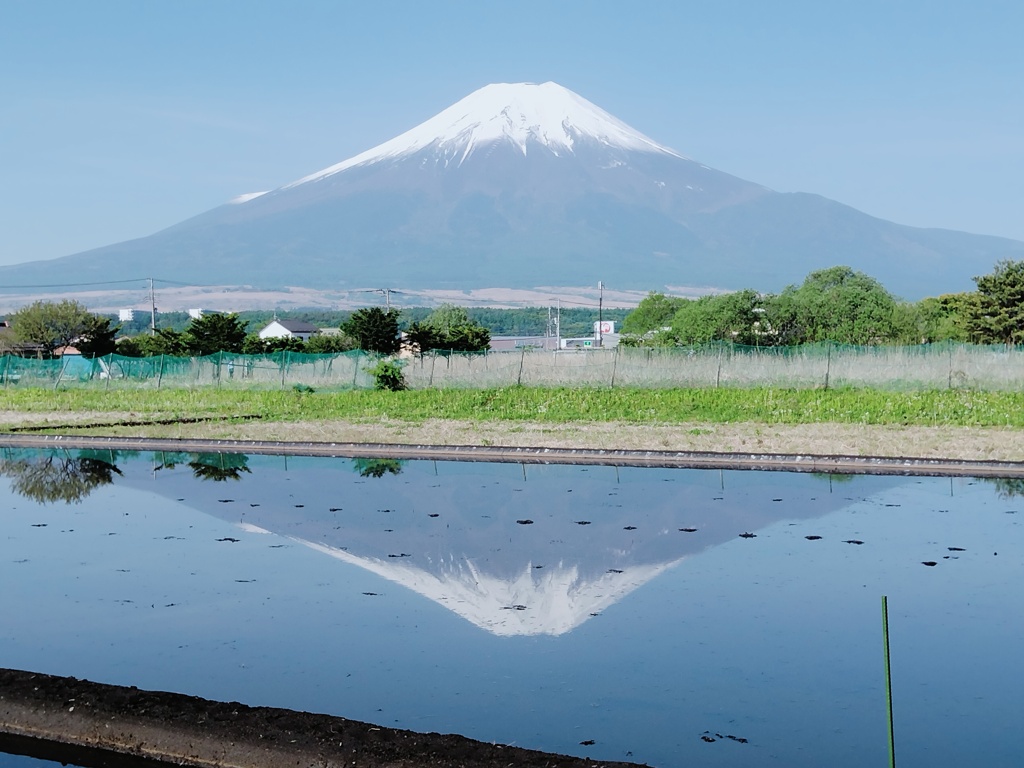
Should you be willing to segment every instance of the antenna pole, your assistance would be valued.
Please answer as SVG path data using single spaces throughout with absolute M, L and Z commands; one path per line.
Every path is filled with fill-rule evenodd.
M 597 336 L 597 347 L 603 347 L 603 282 L 600 280 L 598 285 L 599 291 L 599 320 Z

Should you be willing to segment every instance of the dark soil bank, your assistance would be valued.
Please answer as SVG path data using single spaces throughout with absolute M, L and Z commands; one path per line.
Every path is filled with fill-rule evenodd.
M 172 693 L 149 691 L 0 668 L 0 748 L 83 765 L 128 765 L 113 759 L 103 762 L 103 754 L 110 752 L 142 758 L 180 765 L 216 768 L 284 768 L 419 768 L 617 768 L 636 764 L 603 762 L 483 743 L 457 735 L 427 734 L 388 728 L 332 716 L 214 701 Z M 76 756 L 67 746 L 90 748 Z

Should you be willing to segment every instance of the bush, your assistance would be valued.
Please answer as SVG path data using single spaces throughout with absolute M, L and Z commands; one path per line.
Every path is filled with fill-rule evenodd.
M 375 378 L 375 387 L 377 390 L 400 391 L 407 389 L 407 385 L 403 375 L 401 363 L 395 360 L 381 360 L 372 368 L 367 371 Z

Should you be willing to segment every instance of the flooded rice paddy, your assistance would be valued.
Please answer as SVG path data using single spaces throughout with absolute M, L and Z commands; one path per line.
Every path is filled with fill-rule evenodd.
M 1018 728 L 1024 660 L 1018 649 L 1024 626 L 1024 492 L 1014 481 L 296 457 L 0 449 L 0 666 L 242 702 L 326 713 L 419 731 L 455 732 L 489 742 L 660 766 L 856 766 L 885 764 L 888 755 L 880 596 L 888 595 L 897 758 L 909 764 L 1018 766 L 1024 754 L 1024 731 Z M 42 764 L 9 756 L 10 765 Z

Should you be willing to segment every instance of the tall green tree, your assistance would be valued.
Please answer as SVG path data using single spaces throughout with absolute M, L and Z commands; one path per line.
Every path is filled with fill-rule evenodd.
M 686 345 L 706 343 L 713 341 L 729 341 L 750 346 L 767 343 L 768 337 L 761 339 L 761 313 L 763 298 L 755 291 L 747 289 L 732 293 L 702 297 L 695 300 L 684 300 L 672 319 L 671 332 L 677 343 Z
M 111 318 L 96 315 L 92 315 L 88 320 L 81 336 L 75 344 L 84 357 L 89 358 L 101 357 L 115 352 L 117 347 L 116 336 L 121 327 L 113 325 Z
M 676 313 L 687 300 L 681 297 L 669 297 L 662 293 L 651 292 L 639 304 L 636 308 L 627 315 L 621 326 L 622 333 L 639 335 L 660 330 L 671 325 L 672 320 Z
M 85 306 L 74 300 L 63 300 L 59 302 L 37 301 L 19 310 L 9 317 L 15 338 L 24 343 L 39 345 L 44 355 L 50 357 L 57 348 L 71 345 L 78 340 L 89 327 L 95 316 L 87 310 Z
M 192 355 L 208 355 L 220 352 L 241 353 L 247 335 L 245 322 L 233 313 L 224 314 L 211 313 L 192 320 L 185 333 L 188 352 Z
M 916 339 L 907 341 L 906 343 L 928 343 L 944 341 L 967 342 L 972 341 L 968 325 L 969 317 L 974 311 L 980 297 L 977 292 L 962 292 L 954 294 L 944 294 L 937 297 L 927 297 L 912 305 Z
M 398 325 L 399 311 L 393 309 L 385 310 L 379 307 L 371 307 L 356 310 L 342 326 L 342 331 L 355 340 L 360 349 L 385 355 L 392 355 L 398 352 L 400 344 Z
M 967 329 L 971 340 L 980 343 L 996 343 L 1017 344 L 1024 343 L 1024 261 L 1003 260 L 998 262 L 991 274 L 975 277 L 978 297 L 975 303 L 967 309 Z
M 789 286 L 767 307 L 766 320 L 778 335 L 780 343 L 788 345 L 826 341 L 862 345 L 890 342 L 905 331 L 898 325 L 902 316 L 896 312 L 897 301 L 876 279 L 846 266 L 837 266 L 810 273 L 800 286 Z
M 436 309 L 421 323 L 412 323 L 407 331 L 407 337 L 422 353 L 432 349 L 459 352 L 476 352 L 488 350 L 490 343 L 490 331 L 469 319 L 466 309 L 450 304 L 444 304 Z

